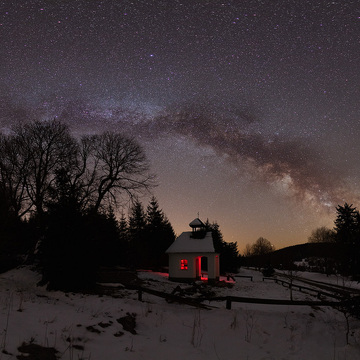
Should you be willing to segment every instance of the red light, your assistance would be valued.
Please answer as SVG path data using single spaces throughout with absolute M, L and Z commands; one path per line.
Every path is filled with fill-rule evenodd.
M 184 259 L 183 258 L 180 262 L 180 266 L 181 270 L 187 270 L 188 268 L 188 260 Z

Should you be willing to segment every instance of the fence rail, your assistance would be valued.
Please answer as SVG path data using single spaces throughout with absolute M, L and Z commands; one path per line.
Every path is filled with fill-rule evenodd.
M 296 288 L 300 291 L 305 290 L 317 293 L 317 297 L 319 298 L 322 296 L 320 295 L 325 296 L 340 300 L 344 298 L 341 296 L 319 290 L 301 285 L 295 284 L 292 282 L 290 282 L 283 280 L 275 278 L 267 277 L 263 277 L 263 281 L 266 280 L 272 280 L 276 282 L 278 284 L 279 282 L 282 286 L 286 285 L 290 288 Z
M 239 278 L 249 278 L 251 281 L 252 283 L 253 279 L 253 276 L 245 275 L 235 275 L 232 277 Z
M 138 293 L 138 300 L 142 302 L 142 297 L 143 293 L 147 293 L 163 298 L 168 302 L 177 302 L 204 309 L 211 309 L 211 306 L 203 304 L 195 299 L 187 298 L 177 295 L 167 293 L 147 288 L 141 287 L 137 287 Z
M 252 298 L 242 297 L 226 296 L 226 309 L 231 309 L 232 302 L 251 303 L 256 304 L 279 305 L 283 305 L 306 306 L 339 306 L 340 304 L 339 302 L 319 301 L 302 301 L 290 300 L 270 299 L 266 299 Z
M 205 300 L 210 302 L 221 301 L 226 301 L 226 309 L 231 309 L 233 302 L 246 303 L 258 304 L 275 305 L 282 305 L 305 306 L 330 306 L 335 307 L 340 305 L 340 302 L 322 301 L 301 301 L 293 300 L 271 299 L 250 298 L 246 297 L 227 296 L 223 297 L 202 298 L 201 300 L 198 300 L 177 295 L 166 293 L 159 291 L 147 288 L 141 287 L 134 288 L 138 291 L 138 300 L 143 302 L 143 293 L 149 293 L 149 294 L 163 298 L 168 302 L 176 302 L 192 306 L 209 310 L 216 307 L 214 306 L 206 305 L 200 302 Z

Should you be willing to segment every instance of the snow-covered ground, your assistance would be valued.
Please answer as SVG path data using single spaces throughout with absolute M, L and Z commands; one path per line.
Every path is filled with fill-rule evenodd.
M 136 292 L 124 289 L 117 292 L 118 297 L 99 296 L 57 292 L 47 292 L 44 288 L 36 286 L 39 276 L 28 268 L 20 268 L 0 275 L 0 351 L 0 359 L 15 359 L 19 354 L 18 347 L 24 342 L 32 342 L 43 346 L 57 348 L 60 359 L 89 359 L 93 360 L 142 359 L 205 359 L 210 360 L 307 359 L 345 359 L 360 359 L 360 321 L 352 319 L 350 325 L 351 331 L 350 344 L 346 344 L 346 322 L 343 314 L 329 307 L 288 306 L 233 303 L 232 310 L 226 310 L 224 301 L 210 303 L 212 310 L 205 310 L 175 303 L 167 303 L 164 299 L 144 293 L 142 302 L 138 301 Z M 226 287 L 210 289 L 218 296 L 228 295 L 280 299 L 289 299 L 289 292 L 287 288 L 270 281 L 263 281 L 260 273 L 251 270 L 241 269 L 240 275 L 254 275 L 253 282 L 246 278 L 237 278 L 232 288 Z M 140 272 L 139 277 L 144 281 L 144 285 L 153 289 L 171 292 L 178 284 L 168 281 L 163 273 Z M 128 314 L 136 320 L 136 335 L 126 331 L 118 321 Z M 294 292 L 294 300 L 315 299 L 309 294 Z M 317 280 L 326 281 L 326 276 L 316 275 Z

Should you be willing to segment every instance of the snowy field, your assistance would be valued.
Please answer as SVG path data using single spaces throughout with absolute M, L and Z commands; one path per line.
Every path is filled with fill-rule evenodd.
M 137 292 L 129 290 L 119 290 L 116 297 L 47 292 L 44 288 L 35 286 L 40 277 L 28 268 L 20 268 L 0 275 L 0 343 L 1 349 L 0 360 L 15 359 L 20 355 L 18 348 L 23 342 L 56 348 L 58 358 L 73 360 L 167 359 L 176 360 L 190 359 L 225 360 L 292 359 L 307 360 L 314 359 L 347 360 L 360 358 L 360 321 L 352 319 L 350 323 L 351 332 L 348 345 L 346 342 L 346 321 L 342 313 L 329 307 L 292 306 L 233 303 L 232 310 L 225 310 L 225 302 L 211 302 L 212 310 L 205 310 L 175 303 L 167 303 L 164 299 L 143 293 L 143 302 L 137 301 Z M 263 281 L 260 273 L 242 268 L 239 275 L 254 275 L 253 282 L 246 278 L 237 278 L 232 287 L 208 288 L 217 296 L 227 295 L 279 299 L 289 299 L 289 292 L 287 288 L 270 281 Z M 162 291 L 171 292 L 178 284 L 168 281 L 163 273 L 140 272 L 139 276 L 144 282 L 143 286 Z M 136 319 L 135 331 L 125 330 L 120 321 L 124 318 Z M 294 300 L 317 300 L 309 294 L 294 292 Z M 326 282 L 326 276 L 309 274 L 313 278 Z M 352 284 L 346 280 L 347 287 Z

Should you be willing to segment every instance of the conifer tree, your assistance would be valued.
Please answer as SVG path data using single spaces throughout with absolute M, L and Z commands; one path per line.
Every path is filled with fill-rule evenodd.
M 360 219 L 359 212 L 352 204 L 345 203 L 344 206 L 337 205 L 336 209 L 337 213 L 337 217 L 335 221 L 335 226 L 336 238 L 337 242 L 345 244 L 354 244 L 359 241 L 359 237 L 360 233 L 359 232 L 360 228 L 359 219 Z
M 128 222 L 125 216 L 124 212 L 122 212 L 120 219 L 118 223 L 119 235 L 119 240 L 118 238 L 120 251 L 119 252 L 119 260 L 121 265 L 129 265 L 129 262 L 128 262 L 130 254 L 129 241 L 129 229 Z
M 121 217 L 119 221 L 119 235 L 122 240 L 126 242 L 128 242 L 129 238 L 128 239 L 128 234 L 129 228 L 127 220 L 123 212 L 122 211 Z
M 146 264 L 146 260 L 149 256 L 149 248 L 148 244 L 146 240 L 146 215 L 143 206 L 139 200 L 136 200 L 130 210 L 129 217 L 129 225 L 128 229 L 129 241 L 130 250 L 129 257 L 130 266 L 143 266 Z
M 140 231 L 144 230 L 146 223 L 146 217 L 143 206 L 140 201 L 136 200 L 130 210 L 129 219 L 129 232 L 131 236 L 132 236 Z
M 154 197 L 152 197 L 149 204 L 147 208 L 146 219 L 147 223 L 146 228 L 146 234 L 148 241 L 150 245 L 151 263 L 152 266 L 159 266 L 167 264 L 167 257 L 165 253 L 166 249 L 172 244 L 175 239 L 175 234 L 173 229 L 169 221 L 162 210 L 159 206 L 157 199 Z
M 208 220 L 205 224 L 208 230 L 212 232 L 212 235 L 215 252 L 220 254 L 220 273 L 233 272 L 237 272 L 240 265 L 240 256 L 237 247 L 237 242 L 228 242 L 224 241 L 222 233 L 221 233 L 219 225 L 214 221 L 211 225 Z
M 342 260 L 342 272 L 358 276 L 360 272 L 360 215 L 358 210 L 351 204 L 345 203 L 343 207 L 339 205 L 336 207 L 337 213 L 337 217 L 335 220 L 335 238 L 338 243 L 341 244 Z

